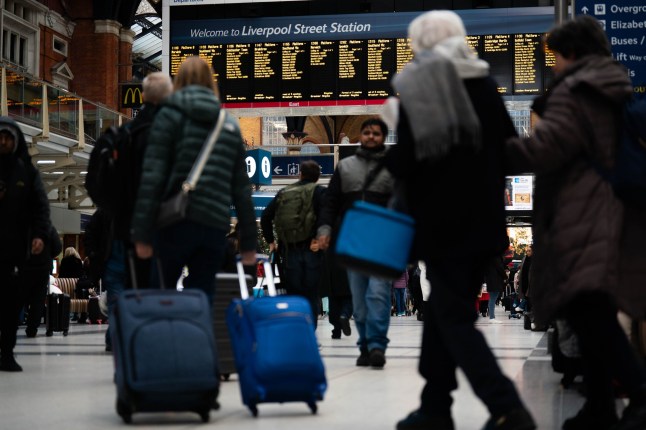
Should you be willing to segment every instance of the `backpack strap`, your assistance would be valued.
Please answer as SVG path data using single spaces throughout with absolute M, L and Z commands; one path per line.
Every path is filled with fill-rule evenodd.
M 365 194 L 367 190 L 374 181 L 378 175 L 385 166 L 385 159 L 381 157 L 378 161 L 376 165 L 368 174 L 365 181 L 361 191 L 361 199 L 365 201 Z

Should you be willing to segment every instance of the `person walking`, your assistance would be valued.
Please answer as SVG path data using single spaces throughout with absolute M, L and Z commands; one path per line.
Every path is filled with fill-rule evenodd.
M 457 388 L 456 371 L 458 367 L 463 371 L 476 394 L 486 406 L 491 417 L 484 426 L 486 430 L 530 430 L 536 427 L 513 384 L 502 372 L 482 333 L 475 328 L 476 314 L 473 310 L 481 286 L 486 265 L 493 256 L 501 256 L 507 246 L 503 193 L 505 185 L 504 158 L 504 141 L 516 133 L 486 62 L 478 59 L 465 43 L 466 32 L 460 16 L 451 11 L 430 11 L 412 20 L 408 30 L 415 58 L 393 79 L 393 87 L 401 98 L 389 101 L 388 121 L 397 125 L 398 142 L 389 152 L 386 164 L 395 177 L 403 183 L 410 213 L 416 221 L 417 246 L 413 251 L 424 260 L 432 287 L 424 318 L 424 328 L 419 370 L 426 381 L 419 408 L 397 423 L 397 430 L 439 429 L 450 430 L 455 428 L 451 414 L 451 392 Z M 456 198 L 456 192 L 469 189 L 469 198 Z M 451 201 L 452 211 L 439 210 L 437 206 Z M 450 225 L 461 225 L 460 230 L 450 229 Z
M 492 256 L 485 270 L 485 280 L 487 287 L 487 291 L 489 294 L 488 308 L 489 320 L 490 323 L 501 323 L 501 321 L 495 319 L 495 314 L 496 304 L 500 295 L 504 291 L 506 280 L 507 280 L 502 256 Z
M 281 283 L 285 282 L 287 293 L 304 297 L 309 301 L 312 312 L 312 319 L 315 329 L 317 325 L 319 305 L 318 287 L 321 275 L 321 257 L 315 237 L 321 204 L 321 197 L 324 191 L 323 187 L 316 185 L 320 175 L 320 167 L 316 161 L 308 160 L 300 164 L 300 180 L 280 190 L 264 210 L 261 217 L 262 234 L 269 245 L 270 253 L 276 251 L 282 262 Z M 274 226 L 277 232 L 278 242 L 274 236 Z
M 576 415 L 565 420 L 562 429 L 567 430 L 588 429 L 611 430 L 646 429 L 646 372 L 643 362 L 638 360 L 617 320 L 618 308 L 639 319 L 646 312 L 645 271 L 646 211 L 622 203 L 600 171 L 614 165 L 623 108 L 633 92 L 626 68 L 613 60 L 610 44 L 597 19 L 590 16 L 581 16 L 553 28 L 547 35 L 546 45 L 555 55 L 555 78 L 549 92 L 535 100 L 533 107 L 540 118 L 531 137 L 510 139 L 507 143 L 507 155 L 515 171 L 533 171 L 536 175 L 533 226 L 533 250 L 530 293 L 534 319 L 539 325 L 557 318 L 565 318 L 578 338 L 586 387 L 586 402 Z M 614 399 L 613 380 L 628 394 L 630 401 L 619 420 Z
M 385 207 L 393 191 L 393 180 L 389 172 L 382 167 L 386 150 L 385 141 L 388 131 L 387 125 L 380 119 L 372 118 L 363 122 L 361 126 L 360 147 L 355 155 L 344 159 L 338 163 L 327 190 L 321 214 L 320 226 L 317 233 L 319 247 L 324 250 L 329 249 L 332 230 L 337 231 L 345 212 L 356 201 L 362 199 Z M 391 282 L 385 279 L 367 275 L 348 269 L 348 278 L 352 296 L 354 319 L 359 336 L 358 343 L 360 354 L 356 362 L 356 366 L 369 366 L 380 369 L 386 364 L 385 353 L 389 340 L 387 336 L 390 321 L 391 297 Z M 364 185 L 370 177 L 375 177 L 364 191 Z
M 99 207 L 101 213 L 97 214 L 94 236 L 97 245 L 93 250 L 99 261 L 94 261 L 101 265 L 96 271 L 101 273 L 101 282 L 107 293 L 108 314 L 111 314 L 121 292 L 132 287 L 131 271 L 135 274 L 138 288 L 149 288 L 151 273 L 150 260 L 138 258 L 134 253 L 134 245 L 130 238 L 131 223 L 143 166 L 144 155 L 148 144 L 148 136 L 160 103 L 172 93 L 173 85 L 170 76 L 162 72 L 155 72 L 147 75 L 142 82 L 142 96 L 144 103 L 140 112 L 132 122 L 122 125 L 120 131 L 120 136 L 129 136 L 122 145 L 115 169 L 120 176 L 115 186 L 120 188 L 118 193 L 121 198 L 110 207 Z M 106 333 L 106 351 L 112 351 L 110 325 Z M 132 253 L 132 260 L 128 255 Z
M 156 223 L 161 203 L 180 190 L 209 134 L 214 128 L 222 108 L 217 96 L 217 89 L 210 66 L 199 57 L 189 57 L 181 65 L 175 78 L 175 91 L 162 102 L 151 127 L 144 158 L 143 169 L 132 221 L 131 234 L 138 258 L 151 259 L 154 250 L 161 265 L 162 279 L 157 278 L 155 284 L 162 282 L 168 287 L 175 286 L 185 265 L 188 269 L 188 276 L 184 280 L 184 287 L 202 289 L 212 303 L 215 290 L 215 276 L 222 264 L 225 243 L 230 224 L 230 206 L 235 206 L 240 227 L 240 247 L 242 264 L 255 265 L 257 234 L 250 186 L 245 163 L 246 154 L 238 122 L 228 114 L 220 135 L 211 152 L 195 189 L 191 192 L 185 220 L 157 229 Z
M 16 360 L 13 352 L 16 344 L 19 314 L 22 303 L 21 298 L 19 276 L 24 269 L 28 256 L 35 256 L 43 253 L 51 225 L 49 202 L 38 171 L 33 165 L 27 150 L 27 146 L 24 136 L 17 123 L 9 117 L 0 117 L 0 226 L 0 286 L 3 295 L 0 301 L 0 371 L 19 372 L 23 370 Z
M 53 269 L 52 260 L 58 256 L 62 250 L 62 245 L 57 231 L 53 225 L 51 225 L 44 243 L 43 252 L 29 257 L 24 267 L 19 276 L 22 287 L 23 303 L 27 312 L 26 321 L 26 336 L 31 338 L 36 337 L 45 306 L 45 301 L 48 293 L 49 279 Z

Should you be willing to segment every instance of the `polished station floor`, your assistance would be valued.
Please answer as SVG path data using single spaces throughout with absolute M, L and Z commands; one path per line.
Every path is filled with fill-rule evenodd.
M 234 374 L 231 381 L 222 383 L 220 396 L 221 410 L 211 412 L 211 422 L 202 425 L 197 414 L 179 413 L 134 414 L 133 426 L 138 429 L 162 429 L 166 430 L 207 428 L 275 430 L 394 429 L 396 422 L 417 407 L 422 380 L 417 371 L 422 325 L 415 317 L 392 317 L 389 335 L 391 342 L 386 354 L 387 362 L 383 370 L 355 367 L 355 360 L 358 354 L 354 326 L 352 335 L 338 340 L 330 339 L 331 327 L 327 320 L 321 318 L 317 332 L 326 369 L 329 387 L 316 415 L 311 414 L 305 403 L 260 404 L 258 418 L 254 418 L 241 402 L 238 383 Z M 0 372 L 0 430 L 33 430 L 46 429 L 77 430 L 125 428 L 115 411 L 115 386 L 112 381 L 113 371 L 112 356 L 104 351 L 105 325 L 80 325 L 72 323 L 68 337 L 56 332 L 53 337 L 46 337 L 42 326 L 36 338 L 26 338 L 23 326 L 19 332 L 16 358 L 25 370 L 21 373 Z M 560 429 L 560 423 L 579 409 L 584 401 L 576 389 L 563 390 L 559 384 L 561 376 L 552 372 L 546 333 L 525 331 L 521 320 L 509 319 L 501 307 L 497 309 L 499 323 L 493 324 L 486 318 L 479 319 L 477 326 L 485 335 L 505 373 L 513 379 L 541 429 L 551 430 Z M 459 388 L 454 394 L 453 413 L 457 428 L 463 430 L 479 430 L 488 418 L 487 411 L 473 393 L 464 376 L 459 374 Z

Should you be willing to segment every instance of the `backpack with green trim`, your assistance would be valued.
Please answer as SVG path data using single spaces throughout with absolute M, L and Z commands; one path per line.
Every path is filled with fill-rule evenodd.
M 286 187 L 278 194 L 277 207 L 274 218 L 274 223 L 278 238 L 283 243 L 291 244 L 304 241 L 313 236 L 316 223 L 316 216 L 313 203 L 313 196 L 316 185 L 315 183 L 309 183 L 302 185 L 291 185 Z

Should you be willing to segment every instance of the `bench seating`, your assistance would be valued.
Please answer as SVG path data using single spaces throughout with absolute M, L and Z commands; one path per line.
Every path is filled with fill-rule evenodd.
M 88 309 L 88 299 L 82 299 L 76 297 L 76 285 L 79 278 L 57 278 L 57 284 L 58 288 L 65 294 L 69 295 L 71 300 L 70 307 L 70 312 L 75 313 L 87 313 Z

